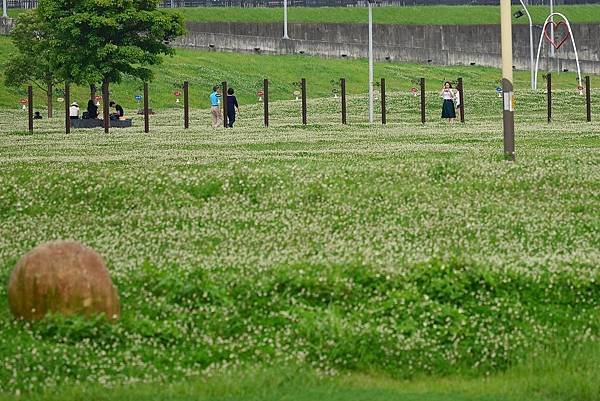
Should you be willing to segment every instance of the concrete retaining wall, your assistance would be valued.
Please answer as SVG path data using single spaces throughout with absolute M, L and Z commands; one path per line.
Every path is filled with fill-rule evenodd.
M 209 49 L 210 44 L 215 51 L 234 51 L 285 54 L 301 53 L 329 57 L 359 58 L 367 56 L 368 26 L 361 24 L 290 24 L 288 29 L 291 40 L 282 39 L 282 24 L 248 23 L 187 23 L 188 34 L 176 41 L 176 46 Z M 500 45 L 500 27 L 496 25 L 451 26 L 429 25 L 425 26 L 375 25 L 374 30 L 374 57 L 379 60 L 407 61 L 447 65 L 476 65 L 496 67 L 501 66 Z M 600 24 L 573 25 L 573 32 L 579 52 L 581 68 L 584 73 L 600 73 Z M 529 26 L 517 25 L 513 29 L 514 64 L 517 69 L 529 69 Z M 575 57 L 572 46 L 568 41 L 557 52 L 560 69 L 576 70 Z M 544 42 L 540 68 L 548 68 L 550 61 L 547 56 L 548 43 Z M 540 27 L 534 29 L 534 41 L 537 45 L 541 31 Z

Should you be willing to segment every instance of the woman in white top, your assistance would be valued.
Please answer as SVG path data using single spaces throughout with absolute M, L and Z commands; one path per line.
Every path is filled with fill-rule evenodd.
M 454 102 L 456 95 L 456 90 L 452 88 L 452 84 L 446 80 L 440 94 L 443 99 L 442 114 L 442 119 L 446 118 L 451 123 L 453 123 L 456 117 L 455 107 Z
M 73 102 L 70 106 L 69 111 L 70 119 L 79 119 L 79 116 L 80 110 L 78 105 L 77 102 Z

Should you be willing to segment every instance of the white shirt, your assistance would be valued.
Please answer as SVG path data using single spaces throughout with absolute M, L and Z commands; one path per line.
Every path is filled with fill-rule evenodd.
M 453 89 L 449 88 L 451 89 L 444 89 L 442 95 L 443 99 L 446 100 L 453 100 L 454 96 L 453 91 Z
M 73 106 L 72 104 L 69 109 L 69 113 L 70 117 L 78 117 L 79 115 L 79 107 L 77 106 Z

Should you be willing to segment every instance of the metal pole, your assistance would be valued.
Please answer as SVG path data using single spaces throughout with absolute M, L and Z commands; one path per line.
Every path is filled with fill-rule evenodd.
M 368 25 L 369 33 L 368 38 L 369 42 L 368 47 L 369 69 L 369 122 L 373 123 L 374 119 L 373 104 L 373 44 L 372 29 L 373 31 L 372 22 L 372 0 L 368 0 Z
M 222 99 L 223 99 L 222 103 L 223 123 L 224 128 L 228 128 L 228 116 L 227 111 L 228 113 L 227 106 L 228 108 L 227 101 L 227 82 L 223 80 L 222 85 Z
M 550 123 L 552 118 L 552 82 L 551 75 L 552 74 L 548 73 L 547 78 L 547 122 Z
M 341 92 L 342 112 L 342 124 L 347 124 L 347 112 L 346 91 L 346 82 L 345 78 L 341 78 L 340 80 Z
M 144 89 L 143 87 L 144 95 L 144 131 L 145 133 L 149 133 L 149 104 L 148 83 L 144 81 Z
M 534 54 L 533 35 L 533 24 L 531 16 L 523 0 L 519 0 L 528 18 L 529 22 L 529 32 L 530 52 L 530 56 L 531 86 L 532 90 L 536 90 L 536 83 L 534 77 L 534 57 L 533 52 Z
M 33 134 L 33 90 L 32 85 L 28 86 L 28 124 L 29 132 Z
M 586 106 L 587 122 L 591 122 L 591 103 L 590 82 L 590 77 L 586 75 L 585 79 L 586 91 Z
M 306 125 L 307 123 L 307 106 L 306 85 L 306 79 L 302 77 L 301 81 L 302 99 L 302 124 Z
M 554 27 L 554 18 L 552 15 L 551 19 L 552 24 L 551 25 L 551 36 L 553 42 L 555 40 Z M 554 7 L 553 0 L 550 0 L 550 13 L 551 15 L 554 13 Z M 552 58 L 556 57 L 555 56 L 555 50 L 554 46 L 550 46 L 550 53 Z
M 385 125 L 387 121 L 386 114 L 386 101 L 385 82 L 385 78 L 381 78 L 381 112 L 382 124 Z
M 283 39 L 289 39 L 288 32 L 288 27 L 287 0 L 284 0 L 284 32 Z
M 3 18 L 8 18 L 7 9 L 7 0 L 3 0 Z
M 459 78 L 458 77 L 459 104 L 460 119 L 461 123 L 465 123 L 464 112 L 464 92 L 463 77 Z
M 421 96 L 421 100 L 420 98 L 421 104 L 421 120 L 422 124 L 425 124 L 426 120 L 425 101 L 425 78 L 421 78 L 420 80 Z
M 189 128 L 189 83 L 188 81 L 184 81 L 183 89 L 184 99 L 184 128 L 187 129 Z
M 500 0 L 501 18 L 501 36 L 502 58 L 502 73 L 503 77 L 502 81 L 503 93 L 503 121 L 504 143 L 504 154 L 507 161 L 515 161 L 514 125 L 513 88 L 512 53 L 512 41 L 511 0 Z
M 264 117 L 264 126 L 267 127 L 269 126 L 269 103 L 268 105 L 269 99 L 269 84 L 268 79 L 264 79 L 263 86 L 263 95 Z

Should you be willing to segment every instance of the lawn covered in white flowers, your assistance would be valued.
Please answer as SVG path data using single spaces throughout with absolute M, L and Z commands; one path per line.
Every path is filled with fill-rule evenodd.
M 302 365 L 323 372 L 380 372 L 400 379 L 425 374 L 485 375 L 505 369 L 551 348 L 570 352 L 581 344 L 600 344 L 600 125 L 566 121 L 580 118 L 580 110 L 566 113 L 550 126 L 543 122 L 543 94 L 529 97 L 517 125 L 517 164 L 502 161 L 502 127 L 490 110 L 500 110 L 496 98 L 481 94 L 479 103 L 471 105 L 466 126 L 440 124 L 434 102 L 428 126 L 420 127 L 418 115 L 399 117 L 417 109 L 410 97 L 389 101 L 399 111 L 387 126 L 363 124 L 365 114 L 354 113 L 351 126 L 340 126 L 333 100 L 311 105 L 308 127 L 300 127 L 297 102 L 273 104 L 272 128 L 261 128 L 260 104 L 244 108 L 235 130 L 208 129 L 209 111 L 194 110 L 191 130 L 181 130 L 180 110 L 163 110 L 151 119 L 151 134 L 143 134 L 139 118 L 132 130 L 114 130 L 107 136 L 100 130 L 77 130 L 66 136 L 61 129 L 62 119 L 42 120 L 33 136 L 24 133 L 23 113 L 0 111 L 0 282 L 5 283 L 19 256 L 39 243 L 55 239 L 78 239 L 103 254 L 120 293 L 123 314 L 119 324 L 52 319 L 30 326 L 13 320 L 8 310 L 5 285 L 0 286 L 0 388 L 2 392 L 28 391 L 75 383 L 121 384 L 142 381 L 171 381 L 249 366 Z

